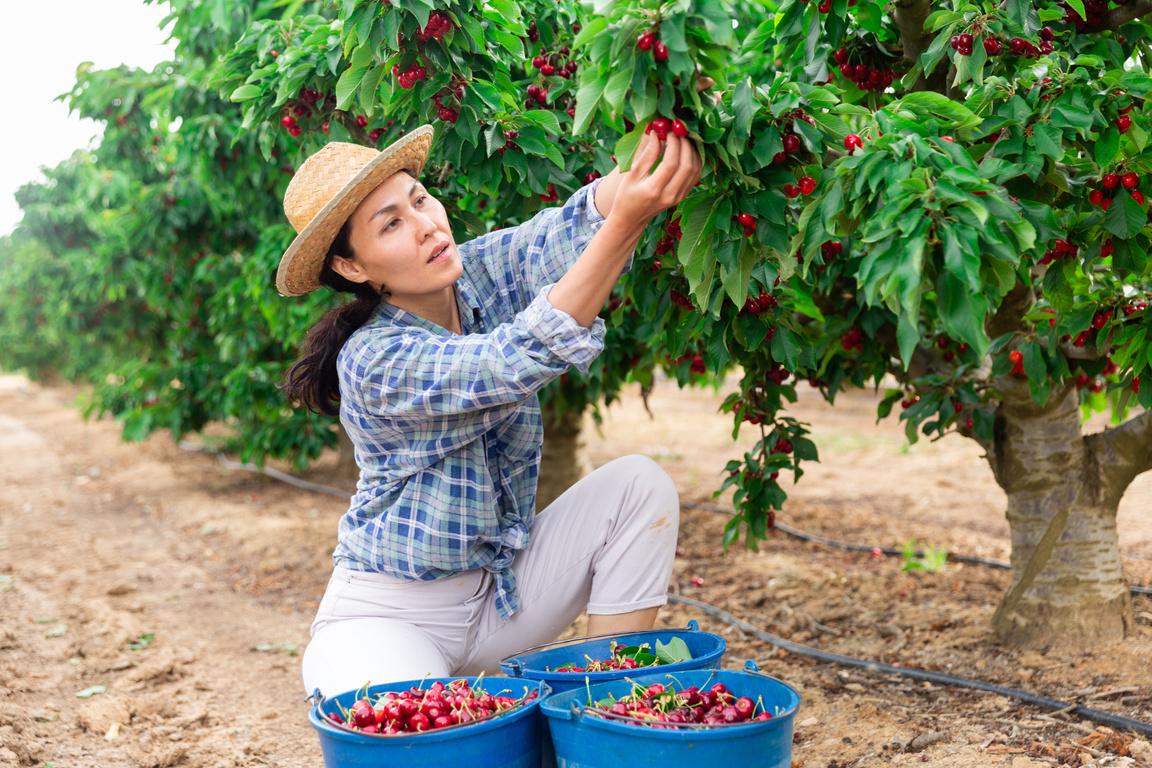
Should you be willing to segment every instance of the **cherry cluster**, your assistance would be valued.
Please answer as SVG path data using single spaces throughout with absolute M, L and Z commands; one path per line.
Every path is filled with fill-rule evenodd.
M 663 255 L 671 251 L 675 245 L 682 237 L 682 232 L 680 224 L 680 215 L 670 217 L 665 225 L 665 236 L 658 241 L 655 250 L 656 255 Z
M 659 39 L 658 34 L 659 29 L 657 24 L 657 26 L 647 30 L 638 36 L 636 45 L 640 50 L 645 51 L 652 50 L 654 59 L 660 62 L 668 61 L 669 53 L 667 46 Z
M 774 307 L 778 307 L 778 301 L 776 297 L 765 291 L 761 290 L 757 296 L 751 296 L 747 297 L 740 311 L 751 314 L 760 315 L 768 312 Z
M 449 106 L 445 106 L 440 99 L 444 98 L 438 93 L 432 96 L 432 100 L 437 108 L 437 115 L 443 122 L 455 123 L 458 118 L 459 114 L 457 110 Z M 462 100 L 463 96 L 464 86 L 462 81 L 456 81 L 449 94 L 458 100 Z
M 674 366 L 678 366 L 685 362 L 690 361 L 689 369 L 692 374 L 703 374 L 707 372 L 706 364 L 704 358 L 700 354 L 692 352 L 687 352 L 674 359 L 668 357 L 668 362 Z M 673 295 L 673 304 L 677 303 L 678 292 L 674 288 L 671 292 Z M 693 308 L 689 299 L 688 303 L 685 307 L 683 304 L 679 305 L 689 309 Z
M 1137 189 L 1140 180 L 1138 174 L 1131 171 L 1122 175 L 1112 172 L 1104 174 L 1101 180 L 1102 188 L 1092 189 L 1089 194 L 1089 202 L 1093 205 L 1100 206 L 1105 212 L 1109 209 L 1113 198 L 1105 195 L 1105 190 L 1111 191 L 1121 186 L 1128 190 L 1132 198 L 1139 204 L 1143 204 L 1145 200 L 1144 195 Z M 1130 119 L 1126 114 L 1121 117 Z
M 1076 258 L 1079 252 L 1078 246 L 1063 239 L 1056 239 L 1052 247 L 1045 251 L 1043 258 L 1038 261 L 1038 265 L 1045 265 L 1050 263 L 1056 259 L 1068 257 Z
M 1025 373 L 1023 365 L 1023 353 L 1018 350 L 1012 350 L 1009 354 L 1009 359 L 1013 366 L 1010 372 L 1011 375 L 1022 375 Z
M 503 134 L 506 141 L 504 146 L 499 147 L 497 151 L 502 157 L 506 149 L 514 151 L 519 150 L 519 147 L 514 140 L 520 136 L 517 130 L 504 130 Z
M 670 298 L 673 305 L 678 306 L 688 311 L 694 311 L 695 309 L 694 305 L 690 298 L 675 289 L 670 289 Z
M 800 152 L 802 145 L 800 138 L 793 131 L 792 126 L 794 119 L 800 119 L 814 126 L 814 120 L 799 109 L 795 109 L 788 117 L 786 131 L 782 137 L 783 150 L 775 154 L 773 158 L 773 163 L 780 163 L 785 162 L 788 156 Z M 749 146 L 754 145 L 753 139 L 749 139 Z
M 417 62 L 406 70 L 402 70 L 398 63 L 393 66 L 392 71 L 393 76 L 397 78 L 400 86 L 405 90 L 413 88 L 416 82 L 427 80 L 428 70 Z
M 437 39 L 441 38 L 454 28 L 454 24 L 451 19 L 446 13 L 438 11 L 434 11 L 429 16 L 426 26 L 421 30 L 417 32 L 417 38 L 422 41 L 426 41 L 433 38 Z
M 547 53 L 542 46 L 538 54 L 531 59 L 531 66 L 539 71 L 542 75 L 546 77 L 555 75 L 570 80 L 578 70 L 578 65 L 574 58 L 561 63 L 561 58 L 570 55 L 571 49 L 566 46 L 561 48 L 555 53 Z
M 786 184 L 783 191 L 785 195 L 788 199 L 793 199 L 801 195 L 809 195 L 814 191 L 817 185 L 815 180 L 807 175 L 799 179 L 796 185 L 790 184 Z
M 306 120 L 319 117 L 323 111 L 330 109 L 335 105 L 336 99 L 334 93 L 323 94 L 318 91 L 306 88 L 302 88 L 296 101 L 285 108 L 289 111 L 281 117 L 281 124 L 293 138 L 299 137 L 303 132 L 303 127 L 297 122 L 297 118 Z M 328 133 L 328 121 L 323 121 L 320 127 L 324 133 Z
M 739 224 L 742 227 L 744 236 L 747 237 L 754 235 L 756 231 L 756 219 L 749 213 L 742 211 L 730 217 L 732 221 Z
M 689 132 L 685 124 L 679 119 L 670 120 L 667 118 L 657 115 L 648 124 L 645 129 L 645 134 L 655 133 L 658 139 L 662 141 L 667 139 L 669 132 L 679 137 L 687 137 Z
M 845 351 L 850 351 L 854 349 L 857 351 L 862 351 L 863 339 L 863 333 L 860 328 L 852 327 L 849 332 L 840 339 L 841 348 Z
M 895 74 L 891 68 L 880 68 L 861 61 L 854 64 L 851 61 L 851 53 L 845 48 L 841 47 L 833 53 L 834 59 L 839 66 L 840 73 L 862 90 L 869 90 L 882 91 L 889 87 L 894 80 Z
M 1082 17 L 1079 12 L 1069 4 L 1065 2 L 1057 3 L 1066 11 L 1065 22 L 1071 22 L 1079 32 L 1087 27 L 1098 27 L 1103 21 L 1105 15 L 1108 11 L 1108 0 L 1085 0 L 1083 4 L 1087 18 Z M 1117 0 L 1117 4 L 1123 4 L 1123 0 Z
M 401 692 L 391 691 L 381 694 L 373 701 L 368 698 L 358 699 L 350 709 L 328 713 L 327 717 L 334 722 L 363 733 L 388 735 L 416 733 L 474 721 L 521 705 L 536 698 L 536 692 L 532 691 L 522 700 L 489 694 L 481 688 L 472 688 L 468 680 L 459 678 L 448 683 L 434 682 L 427 691 L 417 687 Z
M 548 183 L 546 189 L 546 193 L 540 195 L 540 200 L 547 203 L 558 202 L 559 197 L 554 183 Z
M 791 454 L 794 447 L 792 442 L 788 438 L 782 437 L 777 439 L 776 443 L 770 451 L 770 454 Z M 788 375 L 786 371 L 784 375 Z
M 672 687 L 656 684 L 645 686 L 634 683 L 632 693 L 612 703 L 599 703 L 595 709 L 604 717 L 626 717 L 657 728 L 671 728 L 681 724 L 723 725 L 769 720 L 773 715 L 764 710 L 762 702 L 755 702 L 747 696 L 738 697 L 719 682 L 704 692 L 694 685 L 679 692 Z
M 941 335 L 936 340 L 936 345 L 942 352 L 941 356 L 944 362 L 953 362 L 957 354 L 963 354 L 968 351 L 970 345 L 966 342 L 962 342 L 957 346 L 955 350 L 950 349 L 952 341 L 945 335 Z

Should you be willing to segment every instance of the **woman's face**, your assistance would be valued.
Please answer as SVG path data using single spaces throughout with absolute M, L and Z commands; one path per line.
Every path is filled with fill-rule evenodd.
M 444 207 L 426 191 L 423 185 L 406 172 L 402 171 L 391 176 L 368 195 L 351 216 L 350 242 L 354 255 L 348 257 L 336 256 L 332 269 L 353 282 L 366 282 L 389 293 L 388 303 L 417 314 L 443 296 L 462 274 L 462 267 Z

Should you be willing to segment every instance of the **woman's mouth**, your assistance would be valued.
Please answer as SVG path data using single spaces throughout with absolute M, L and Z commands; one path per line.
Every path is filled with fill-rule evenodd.
M 443 259 L 446 255 L 450 246 L 449 242 L 444 242 L 437 246 L 427 263 L 435 263 Z

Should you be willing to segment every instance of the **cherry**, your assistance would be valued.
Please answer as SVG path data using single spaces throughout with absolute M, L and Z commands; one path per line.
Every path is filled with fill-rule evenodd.
M 845 148 L 851 156 L 856 148 L 862 147 L 862 138 L 857 134 L 852 133 L 846 136 L 843 143 Z
M 974 41 L 973 36 L 967 33 L 965 33 L 958 36 L 957 43 L 960 48 L 971 49 Z
M 289 128 L 297 124 L 295 118 L 291 115 L 284 115 L 281 120 L 282 127 Z
M 1027 45 L 1026 41 L 1018 37 L 1016 38 L 1012 38 L 1009 42 L 1009 46 L 1014 53 L 1019 54 L 1023 52 Z
M 834 54 L 834 59 L 836 63 L 842 65 L 846 63 L 848 59 L 848 51 L 844 48 L 839 48 Z
M 984 49 L 988 55 L 999 55 L 1002 51 L 1002 46 L 1000 42 L 993 38 L 985 38 L 983 42 Z
M 1107 212 L 1112 202 L 1112 198 L 1106 198 L 1101 202 L 1101 207 L 1103 211 Z
M 552 76 L 555 72 L 555 67 L 551 64 L 544 64 L 540 69 L 541 73 L 545 76 Z
M 532 58 L 531 63 L 532 67 L 536 69 L 541 69 L 546 63 L 546 59 L 542 56 L 536 56 Z
M 1102 183 L 1105 189 L 1110 189 L 1114 188 L 1120 184 L 1121 180 L 1120 176 L 1115 173 L 1108 173 L 1103 176 Z
M 1125 114 L 1116 119 L 1115 124 L 1120 134 L 1126 133 L 1132 127 L 1132 119 L 1129 115 Z
M 649 30 L 640 35 L 637 40 L 637 46 L 640 50 L 644 50 L 646 51 L 652 48 L 656 41 L 657 37 L 655 31 Z
M 1052 43 L 1047 41 L 1043 41 L 1039 47 L 1040 54 L 1046 55 L 1051 53 L 1054 51 L 1054 47 Z
M 328 134 L 330 125 L 329 121 L 324 121 L 321 125 L 321 129 L 324 134 Z
M 1130 193 L 1132 198 L 1137 204 L 1141 205 L 1145 202 L 1145 198 L 1143 194 L 1138 190 L 1134 190 Z
M 1089 202 L 1093 205 L 1099 206 L 1104 199 L 1104 195 L 1102 191 L 1098 189 L 1092 190 L 1089 194 Z
M 803 176 L 798 182 L 798 186 L 802 194 L 807 195 L 812 193 L 816 187 L 816 183 L 815 180 L 808 176 Z
M 672 126 L 671 121 L 666 118 L 661 117 L 657 117 L 650 122 L 646 133 L 650 130 L 656 133 L 657 137 L 662 140 L 665 139 Z
M 801 190 L 798 186 L 791 184 L 786 184 L 783 191 L 785 195 L 788 199 L 793 199 L 797 197 L 801 194 Z
M 681 120 L 677 119 L 672 122 L 672 133 L 679 137 L 687 137 L 689 132 L 685 124 Z
M 789 134 L 784 136 L 782 142 L 786 153 L 795 153 L 799 151 L 801 147 L 801 142 L 798 136 L 794 134 Z
M 748 226 L 755 223 L 755 218 L 746 212 L 740 212 L 737 216 L 739 223 L 743 226 Z
M 1133 172 L 1125 173 L 1121 178 L 1121 182 L 1124 187 L 1128 189 L 1131 189 L 1137 186 L 1139 182 L 1139 176 Z
M 366 116 L 362 115 L 357 115 L 355 118 L 355 123 L 358 127 L 363 128 L 367 126 L 368 120 Z
M 669 57 L 669 52 L 667 46 L 662 42 L 657 41 L 653 47 L 653 52 L 655 60 L 663 62 L 664 61 L 668 61 Z
M 1054 32 L 1051 27 L 1045 26 L 1039 31 L 1039 36 L 1042 41 L 1052 41 L 1054 38 Z
M 377 128 L 372 130 L 369 134 L 369 140 L 374 143 L 379 141 L 384 132 L 382 128 Z
M 293 138 L 301 136 L 302 131 L 299 125 L 294 124 L 289 126 L 287 130 L 290 136 L 294 137 Z
M 954 143 L 954 139 L 951 135 L 946 135 L 941 137 L 942 140 Z
M 1089 383 L 1090 379 L 1089 374 L 1082 372 L 1076 377 L 1075 384 L 1077 389 L 1081 389 Z

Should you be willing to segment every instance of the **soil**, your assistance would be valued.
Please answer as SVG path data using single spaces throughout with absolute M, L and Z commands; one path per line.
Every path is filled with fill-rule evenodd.
M 336 525 L 347 499 L 297 488 L 258 473 L 228 469 L 209 453 L 186 450 L 160 432 L 141 444 L 122 444 L 116 423 L 82 419 L 75 389 L 35 385 L 16 375 L 0 377 L 0 766 L 132 768 L 323 765 L 300 679 L 300 662 L 312 617 L 329 574 Z M 902 571 L 903 558 L 848 552 L 774 533 L 758 552 L 720 546 L 726 500 L 711 498 L 727 460 L 745 449 L 732 443 L 730 418 L 716 412 L 726 390 L 680 390 L 662 381 L 649 399 L 652 418 L 633 391 L 606 411 L 600 430 L 589 429 L 588 448 L 594 465 L 628 453 L 647 453 L 675 478 L 684 503 L 679 556 L 670 591 L 718 606 L 770 633 L 832 653 L 975 678 L 1152 722 L 1152 599 L 1135 597 L 1136 626 L 1124 643 L 1076 654 L 1051 648 L 1021 653 L 1001 646 L 989 634 L 990 617 L 1009 580 L 1007 571 L 951 563 L 938 572 Z M 729 642 L 724 666 L 738 669 L 747 658 L 798 689 L 804 700 L 795 720 L 793 765 L 819 768 L 930 763 L 941 766 L 1152 766 L 1152 747 L 1146 739 L 1001 697 L 827 664 L 783 651 L 686 606 L 671 605 L 661 613 L 660 625 L 681 628 L 691 618 Z M 872 546 L 922 545 L 1006 560 L 1010 553 L 1004 501 L 977 446 L 958 437 L 908 446 L 895 419 L 875 424 L 875 394 L 848 394 L 833 410 L 805 389 L 791 414 L 811 424 L 822 458 L 793 490 L 779 520 L 804 531 Z M 1117 520 L 1126 576 L 1133 584 L 1152 584 L 1152 476 L 1142 476 L 1126 495 Z M 307 474 L 315 482 L 334 482 L 335 457 L 327 457 Z

